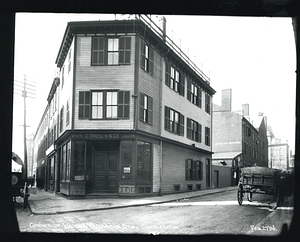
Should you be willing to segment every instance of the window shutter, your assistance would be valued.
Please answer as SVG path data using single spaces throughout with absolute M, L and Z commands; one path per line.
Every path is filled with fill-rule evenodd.
M 151 124 L 153 123 L 153 99 L 152 97 L 148 97 L 148 123 Z
M 191 139 L 191 119 L 187 118 L 187 138 Z
M 130 54 L 131 38 L 129 37 L 120 37 L 119 40 L 119 64 L 130 64 Z
M 119 91 L 118 94 L 118 118 L 123 118 L 124 113 L 123 110 L 124 112 L 123 99 L 124 99 L 123 96 L 124 92 L 123 91 Z
M 179 113 L 180 117 L 180 135 L 184 136 L 184 115 L 180 114 Z
M 154 72 L 154 51 L 150 46 L 149 49 L 149 72 L 152 76 Z
M 197 96 L 196 105 L 201 108 L 201 101 L 200 94 L 201 96 L 200 88 L 198 87 L 196 88 L 197 92 Z
M 166 106 L 165 107 L 165 129 L 169 131 L 170 131 L 170 108 Z
M 197 161 L 195 160 L 193 160 L 192 163 L 193 177 L 192 178 L 193 180 L 197 180 Z
M 187 98 L 190 102 L 191 100 L 191 82 L 188 78 L 187 83 Z
M 121 37 L 119 39 L 119 64 L 124 64 L 125 62 L 125 38 Z
M 189 175 L 188 164 L 189 160 L 187 158 L 185 161 L 185 180 L 189 180 Z
M 104 60 L 105 42 L 105 38 L 103 37 L 93 37 L 92 40 L 92 64 L 95 65 L 104 65 Z
M 184 82 L 185 78 L 183 74 L 181 73 L 180 72 L 179 87 L 179 94 L 183 96 L 184 96 L 184 89 L 185 83 Z
M 167 61 L 166 64 L 166 71 L 165 80 L 165 84 L 170 87 L 170 65 Z
M 141 45 L 141 66 L 145 71 L 145 44 L 142 40 Z
M 84 117 L 84 92 L 79 92 L 79 109 L 78 118 L 81 119 Z
M 127 37 L 126 40 L 125 49 L 126 47 L 125 58 L 125 62 L 126 64 L 130 64 L 130 58 L 131 42 L 131 37 Z
M 144 117 L 145 119 L 144 114 L 144 94 L 140 93 L 140 120 L 143 121 L 144 121 Z
M 202 133 L 202 125 L 200 124 L 198 124 L 198 131 L 197 129 L 198 133 L 198 142 L 201 142 L 203 140 L 201 139 Z
M 200 180 L 203 180 L 203 163 L 204 162 L 200 161 Z
M 124 94 L 125 92 L 124 103 L 124 118 L 128 119 L 129 117 L 130 97 L 130 91 L 125 91 Z

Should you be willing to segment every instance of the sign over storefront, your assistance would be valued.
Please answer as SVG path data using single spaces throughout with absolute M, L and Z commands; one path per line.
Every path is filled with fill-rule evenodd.
M 127 133 L 128 134 L 124 133 L 79 133 L 77 134 L 71 134 L 71 138 L 74 139 L 80 139 L 99 140 L 118 140 L 131 139 L 135 139 L 136 137 L 136 135 L 135 134 Z

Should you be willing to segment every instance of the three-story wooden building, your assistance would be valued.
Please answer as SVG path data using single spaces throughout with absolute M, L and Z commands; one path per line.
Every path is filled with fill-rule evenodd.
M 165 34 L 165 20 L 163 16 L 161 29 L 145 15 L 131 20 L 97 21 L 69 22 L 66 29 L 56 61 L 60 76 L 55 79 L 48 98 L 50 117 L 48 134 L 52 137 L 53 145 L 48 145 L 45 153 L 47 164 L 49 186 L 56 191 L 69 196 L 111 194 L 131 196 L 167 193 L 210 188 L 211 180 L 211 169 L 212 97 L 215 92 L 210 85 L 209 80 Z M 50 186 L 51 176 L 54 186 Z

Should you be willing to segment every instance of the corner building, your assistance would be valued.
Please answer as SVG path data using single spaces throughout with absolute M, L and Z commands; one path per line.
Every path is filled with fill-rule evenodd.
M 153 195 L 211 188 L 211 171 L 212 97 L 215 92 L 210 85 L 209 80 L 165 34 L 166 22 L 163 16 L 161 20 L 162 28 L 158 27 L 148 16 L 140 16 L 129 20 L 73 22 L 68 23 L 56 60 L 59 75 L 54 81 L 48 98 L 49 126 L 47 134 L 52 137 L 44 153 L 44 164 L 46 171 L 45 180 L 52 184 L 51 189 L 69 196 L 86 196 L 112 194 L 124 196 Z M 36 137 L 40 137 L 35 144 L 45 144 L 46 135 L 38 135 L 38 130 Z

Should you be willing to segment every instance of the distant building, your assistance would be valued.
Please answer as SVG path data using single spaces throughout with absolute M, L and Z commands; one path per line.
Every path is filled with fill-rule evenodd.
M 214 154 L 212 156 L 214 166 L 228 166 L 232 168 L 230 180 L 232 185 L 236 184 L 240 173 L 240 168 L 255 165 L 268 167 L 268 151 L 267 128 L 267 118 L 261 113 L 254 123 L 250 122 L 249 111 L 249 105 L 247 104 L 242 105 L 242 112 L 233 112 L 231 109 L 232 89 L 222 90 L 222 102 L 221 106 L 213 104 L 213 150 Z
M 58 75 L 54 80 L 47 99 L 48 103 L 35 136 L 35 141 L 38 176 L 40 187 L 70 196 L 101 195 L 108 193 L 123 196 L 149 195 L 211 188 L 212 128 L 212 97 L 216 91 L 210 86 L 210 81 L 166 35 L 166 20 L 161 18 L 161 28 L 145 15 L 129 20 L 68 22 L 56 61 Z
M 272 144 L 269 144 L 270 162 L 270 166 L 271 168 L 282 169 L 284 170 L 289 169 L 290 159 L 289 160 L 289 155 L 290 151 L 289 150 L 289 146 L 287 140 L 284 139 L 276 138 L 273 142 Z
M 35 174 L 36 164 L 34 161 L 34 154 L 33 156 L 34 150 L 34 134 L 31 134 L 27 135 L 27 175 L 29 176 L 33 176 Z
M 295 155 L 293 155 L 291 149 L 290 151 L 290 155 L 289 164 L 289 168 L 294 168 L 294 165 Z

